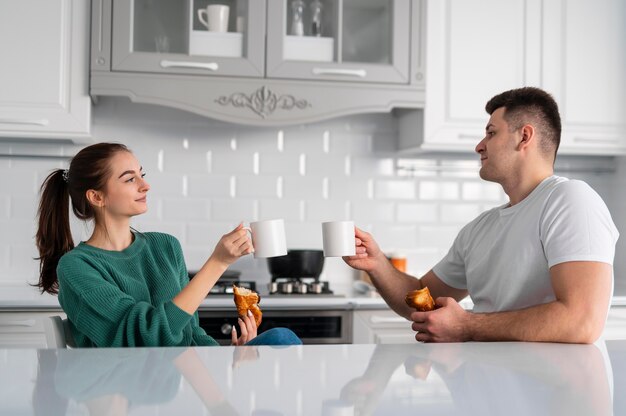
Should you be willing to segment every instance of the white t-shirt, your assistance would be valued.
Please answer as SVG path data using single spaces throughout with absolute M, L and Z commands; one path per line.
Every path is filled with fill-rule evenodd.
M 556 264 L 571 261 L 592 261 L 613 264 L 616 242 L 619 235 L 606 206 L 599 195 L 584 182 L 551 175 L 543 181 L 523 201 L 511 207 L 504 205 L 485 212 L 461 229 L 449 252 L 432 270 L 445 283 L 455 288 L 467 289 L 474 304 L 474 312 L 492 312 L 519 309 L 549 302 L 555 299 L 550 277 L 549 269 Z

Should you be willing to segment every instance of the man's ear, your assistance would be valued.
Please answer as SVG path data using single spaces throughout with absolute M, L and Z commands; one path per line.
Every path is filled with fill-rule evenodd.
M 529 124 L 525 124 L 527 125 L 522 126 L 520 130 L 521 135 L 520 140 L 518 144 L 518 151 L 526 148 L 536 140 L 535 131 L 534 127 Z
M 89 203 L 94 207 L 98 207 L 100 208 L 104 206 L 104 196 L 102 192 L 92 189 L 90 189 L 86 191 L 86 198 Z

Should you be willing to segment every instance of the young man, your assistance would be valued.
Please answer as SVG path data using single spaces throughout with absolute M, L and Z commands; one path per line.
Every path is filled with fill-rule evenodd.
M 561 123 L 557 104 L 549 94 L 537 88 L 526 87 L 505 92 L 494 97 L 487 103 L 486 110 L 490 117 L 485 136 L 475 148 L 481 159 L 480 177 L 485 180 L 500 183 L 510 202 L 483 213 L 461 230 L 447 255 L 419 280 L 393 268 L 370 234 L 356 228 L 356 256 L 343 258 L 353 268 L 366 271 L 381 294 L 395 312 L 412 320 L 417 341 L 431 342 L 488 341 L 531 341 L 592 343 L 602 334 L 613 290 L 613 262 L 618 232 L 602 199 L 585 182 L 554 176 L 553 167 L 560 140 Z M 428 286 L 438 308 L 429 312 L 416 312 L 404 303 L 407 292 Z M 472 312 L 464 310 L 457 302 L 469 295 L 475 306 Z

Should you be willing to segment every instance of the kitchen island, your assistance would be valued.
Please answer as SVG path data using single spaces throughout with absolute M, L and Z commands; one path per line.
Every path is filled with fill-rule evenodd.
M 228 347 L 47 350 L 27 349 L 0 349 L 0 414 L 91 415 L 97 414 L 134 415 L 177 414 L 246 415 L 396 415 L 413 414 L 436 415 L 595 415 L 626 414 L 626 401 L 620 392 L 626 390 L 626 341 L 609 341 L 596 345 L 578 345 L 535 343 L 490 343 L 383 345 L 311 345 L 284 347 Z

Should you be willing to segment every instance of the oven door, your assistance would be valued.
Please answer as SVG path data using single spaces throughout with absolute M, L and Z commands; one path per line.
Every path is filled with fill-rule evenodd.
M 264 310 L 262 322 L 258 332 L 261 333 L 266 330 L 277 327 L 283 327 L 291 329 L 306 344 L 348 344 L 352 342 L 352 312 L 345 310 Z M 239 335 L 240 331 L 237 322 L 237 317 L 233 310 L 224 311 L 216 310 L 199 310 L 199 325 L 222 345 L 230 345 L 232 325 L 236 325 Z

